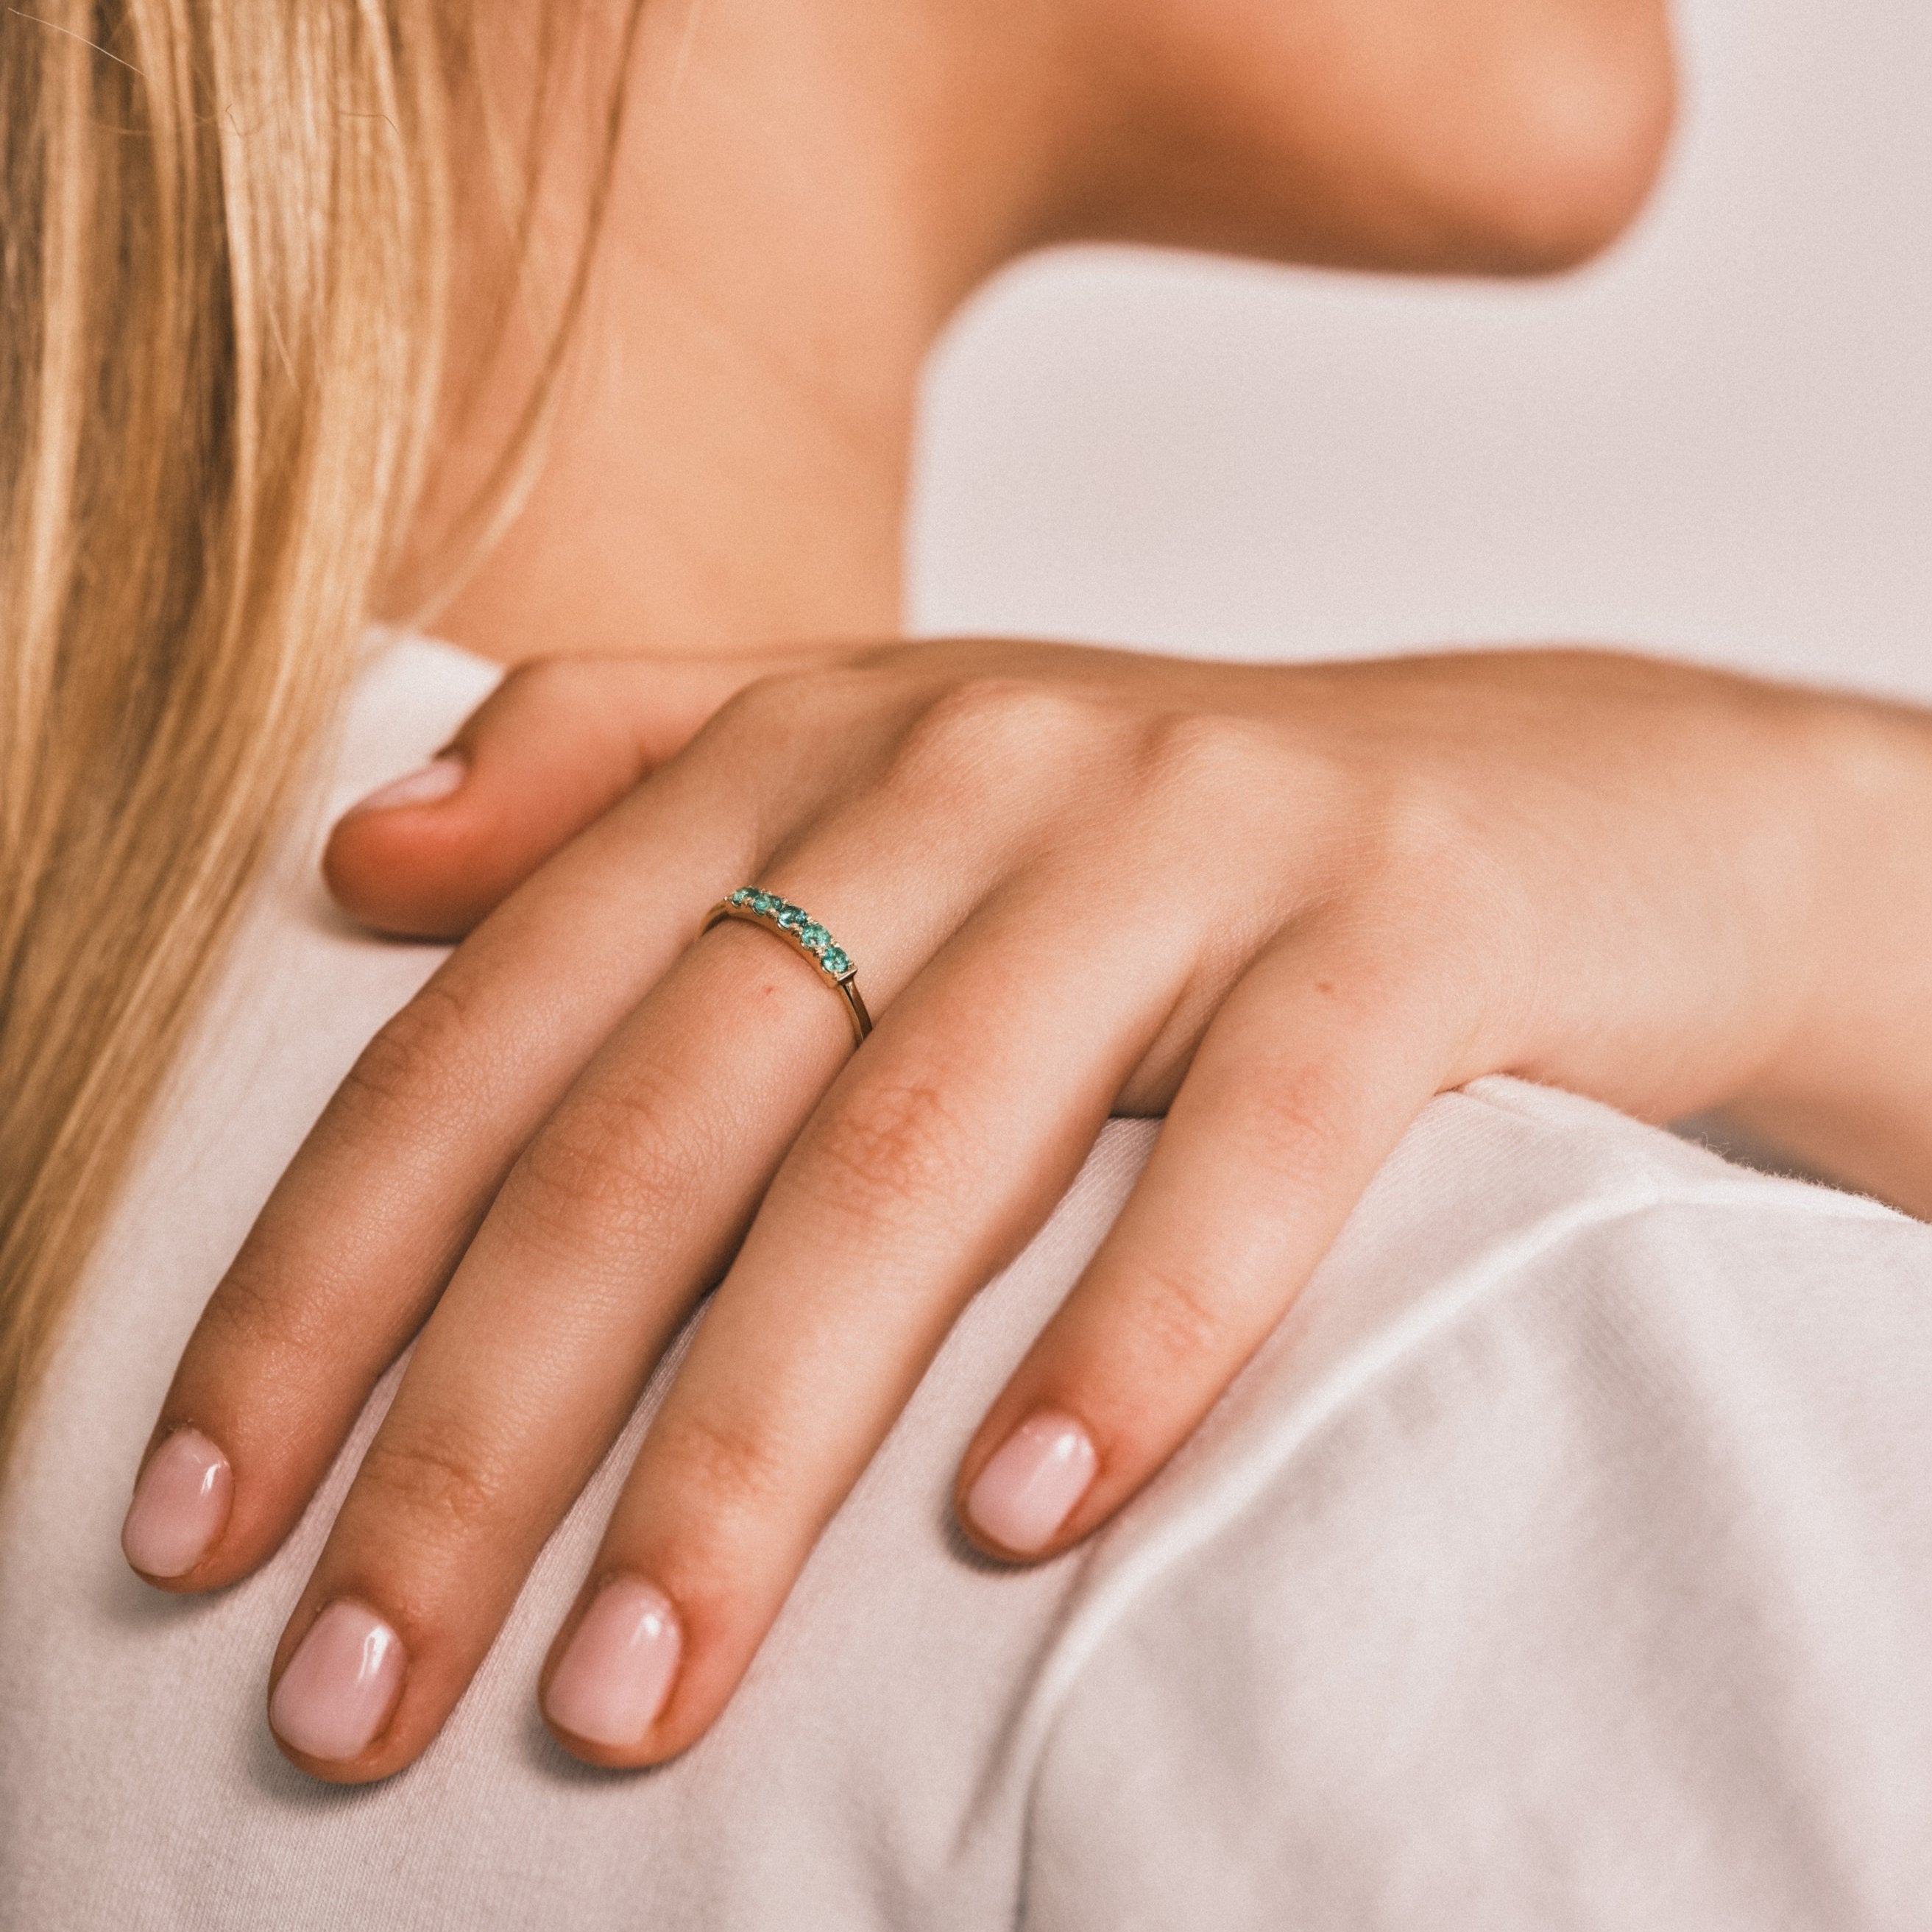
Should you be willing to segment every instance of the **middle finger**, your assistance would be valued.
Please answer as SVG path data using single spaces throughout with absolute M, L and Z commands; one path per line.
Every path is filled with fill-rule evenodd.
M 516 1164 L 430 1318 L 278 1649 L 271 1722 L 292 1756 L 317 1775 L 350 1781 L 387 1775 L 432 1737 L 480 1661 L 538 1552 L 634 1407 L 651 1368 L 701 1290 L 721 1274 L 772 1171 L 851 1048 L 847 1018 L 816 970 L 768 934 L 730 923 L 689 950 L 608 1042 Z M 861 958 L 868 998 L 886 1001 L 944 933 L 902 928 L 868 938 Z M 942 924 L 954 914 L 912 890 L 917 869 L 907 853 L 902 880 L 879 862 L 877 836 L 866 840 L 869 890 Z

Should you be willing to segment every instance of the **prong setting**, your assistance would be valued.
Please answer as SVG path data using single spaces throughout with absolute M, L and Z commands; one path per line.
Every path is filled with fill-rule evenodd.
M 705 932 L 722 919 L 736 919 L 760 926 L 779 936 L 806 958 L 839 992 L 845 1002 L 854 1028 L 856 1042 L 862 1042 L 872 1024 L 856 984 L 856 966 L 850 956 L 833 940 L 828 930 L 798 907 L 776 894 L 749 886 L 740 888 L 715 907 L 704 923 Z

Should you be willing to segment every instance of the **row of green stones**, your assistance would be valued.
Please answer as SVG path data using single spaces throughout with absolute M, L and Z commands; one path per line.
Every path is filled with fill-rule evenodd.
M 801 909 L 776 895 L 746 886 L 731 894 L 730 903 L 746 908 L 770 920 L 794 936 L 814 956 L 824 970 L 842 978 L 854 969 L 849 957 L 833 944 L 827 930 L 815 922 Z

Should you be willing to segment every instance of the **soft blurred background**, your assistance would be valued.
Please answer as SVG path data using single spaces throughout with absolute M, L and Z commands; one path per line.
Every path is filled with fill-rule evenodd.
M 1577 640 L 1629 644 L 1766 673 L 1932 699 L 1932 0 L 1684 0 L 1678 13 L 1686 100 L 1674 154 L 1649 213 L 1613 254 L 1581 274 L 1546 285 L 1416 284 L 1125 250 L 1073 250 L 1027 262 L 989 288 L 958 323 L 932 369 L 911 538 L 913 621 L 920 629 L 1014 632 L 1253 658 L 1354 655 L 1453 642 Z

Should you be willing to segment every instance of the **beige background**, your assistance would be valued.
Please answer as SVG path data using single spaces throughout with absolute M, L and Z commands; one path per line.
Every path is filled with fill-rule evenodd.
M 1664 189 L 1641 226 L 1605 262 L 1567 281 L 1531 288 L 1415 285 L 1114 250 L 1072 252 L 1030 262 L 997 283 L 962 320 L 933 369 L 912 544 L 914 620 L 926 628 L 998 628 L 1252 656 L 1362 652 L 1448 640 L 1574 639 L 1631 644 L 1765 670 L 1932 698 L 1932 4 L 1910 0 L 1693 0 L 1680 10 L 1687 109 Z

